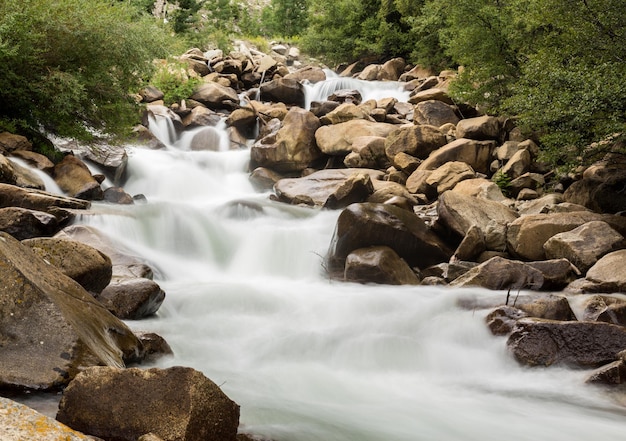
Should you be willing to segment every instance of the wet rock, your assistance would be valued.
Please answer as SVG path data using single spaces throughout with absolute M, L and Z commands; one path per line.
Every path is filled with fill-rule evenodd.
M 320 150 L 324 153 L 328 155 L 344 156 L 352 151 L 352 147 L 356 139 L 363 136 L 367 136 L 386 137 L 396 126 L 392 124 L 373 122 L 360 119 L 358 119 L 328 126 L 323 126 L 318 129 L 315 134 L 315 139 Z
M 385 143 L 385 150 L 387 157 L 391 160 L 399 153 L 405 153 L 420 159 L 425 159 L 432 152 L 447 144 L 447 140 L 445 136 L 437 127 L 425 125 L 418 126 L 414 125 L 407 125 L 394 129 L 387 137 Z
M 99 293 L 96 297 L 112 314 L 121 319 L 126 320 L 136 320 L 151 316 L 157 312 L 165 298 L 165 294 L 158 284 L 152 280 L 144 278 L 128 278 L 114 280 Z
M 16 186 L 5 184 L 0 184 L 0 207 L 18 207 L 31 210 L 47 212 L 54 215 L 60 224 L 71 219 L 72 215 L 66 209 L 87 209 L 92 204 L 88 201 L 67 197 L 32 189 L 24 189 Z
M 563 258 L 567 259 L 571 262 L 584 274 L 604 255 L 624 245 L 624 237 L 618 233 L 605 222 L 601 221 L 590 221 L 570 231 L 557 234 L 553 236 L 545 242 L 543 247 L 547 257 L 552 259 L 557 258 Z
M 582 308 L 583 310 L 581 319 L 584 321 L 600 321 L 617 325 L 626 326 L 626 300 L 623 298 L 612 296 L 588 295 L 590 296 L 583 296 Z
M 43 260 L 30 249 L 5 233 L 0 233 L 0 321 L 2 325 L 0 340 L 3 349 L 0 353 L 0 383 L 3 387 L 24 388 L 47 390 L 63 386 L 85 366 L 103 364 L 122 367 L 126 361 L 136 361 L 142 354 L 141 344 L 126 325 L 112 315 L 77 283 Z
M 251 159 L 256 165 L 266 167 L 281 172 L 301 171 L 308 167 L 311 163 L 323 155 L 315 141 L 320 123 L 318 118 L 308 111 L 294 107 L 285 116 L 282 127 L 274 134 L 270 134 L 254 144 L 251 149 Z
M 15 207 L 9 207 L 5 208 L 0 208 L 0 230 L 9 234 L 19 240 L 29 239 L 34 237 L 45 236 L 50 236 L 56 233 L 59 228 L 59 223 L 57 219 L 54 215 L 45 212 Z
M 300 82 L 295 79 L 291 79 L 279 78 L 263 84 L 260 87 L 260 96 L 261 100 L 273 102 L 280 102 L 293 105 L 304 108 L 305 106 L 305 98 L 304 87 Z
M 107 202 L 124 205 L 129 205 L 134 204 L 134 200 L 132 196 L 124 191 L 124 189 L 120 187 L 109 187 L 103 192 L 104 200 Z
M 82 158 L 97 165 L 115 185 L 119 185 L 125 181 L 128 158 L 126 150 L 123 146 L 101 143 L 97 144 L 92 144 L 83 149 Z
M 419 167 L 420 170 L 433 170 L 450 161 L 457 161 L 464 162 L 472 167 L 476 172 L 488 174 L 492 156 L 492 152 L 496 145 L 495 141 L 479 141 L 462 138 L 447 144 L 431 153 Z
M 73 430 L 65 425 L 26 406 L 18 403 L 6 398 L 0 397 L 0 431 L 3 441 L 23 441 L 27 440 L 34 441 L 97 441 L 92 437 Z
M 366 201 L 369 196 L 374 193 L 374 187 L 370 175 L 366 173 L 360 173 L 358 172 L 351 175 L 335 190 L 330 194 L 323 206 L 324 208 L 335 209 L 344 208 L 353 203 L 362 202 Z
M 62 161 L 56 164 L 53 177 L 55 181 L 66 194 L 71 197 L 88 200 L 103 200 L 103 192 L 99 182 L 94 178 L 86 165 L 78 158 L 72 155 L 66 155 Z
M 256 167 L 251 173 L 249 178 L 254 187 L 259 191 L 273 190 L 275 183 L 284 178 L 284 176 L 268 168 L 264 167 Z
M 387 246 L 392 249 L 412 267 L 424 268 L 439 263 L 448 261 L 452 254 L 452 250 L 416 215 L 405 210 L 388 204 L 382 204 L 362 203 L 349 205 L 339 216 L 334 236 L 331 243 L 327 258 L 329 270 L 333 273 L 338 270 L 343 272 L 345 261 L 348 255 L 356 249 L 374 246 Z
M 549 366 L 559 364 L 584 368 L 597 367 L 618 360 L 618 354 L 626 348 L 626 327 L 597 322 L 559 321 L 526 318 L 518 321 L 507 342 L 508 348 L 520 363 L 531 366 Z
M 190 112 L 182 119 L 182 124 L 186 127 L 211 126 L 215 126 L 222 120 L 222 116 L 216 112 L 201 105 L 199 105 L 192 108 Z M 245 112 L 245 109 L 235 109 L 228 118 L 227 123 L 230 127 L 233 118 L 238 118 L 240 112 Z
M 476 286 L 494 290 L 515 290 L 526 289 L 537 290 L 541 289 L 544 283 L 544 277 L 542 273 L 531 266 L 519 261 L 513 261 L 499 257 L 493 257 L 493 258 L 470 270 L 460 277 L 454 280 L 450 285 L 459 287 Z
M 149 332 L 135 331 L 135 334 L 142 344 L 143 348 L 143 362 L 152 362 L 164 356 L 172 355 L 173 352 L 170 346 L 164 338 L 157 334 Z
M 502 125 L 499 118 L 491 116 L 481 116 L 479 117 L 463 119 L 457 123 L 457 138 L 465 138 L 477 140 L 499 140 L 502 136 Z
M 22 241 L 23 244 L 31 248 L 43 260 L 57 268 L 64 274 L 77 282 L 86 290 L 92 293 L 99 293 L 110 283 L 112 274 L 112 263 L 108 256 L 90 246 L 76 241 L 56 238 L 34 238 Z
M 144 434 L 151 433 L 166 440 L 197 441 L 215 440 L 224 441 L 235 441 L 239 420 L 239 406 L 225 395 L 216 384 L 194 369 L 182 367 L 141 370 L 136 368 L 120 369 L 105 367 L 94 367 L 86 370 L 76 377 L 65 390 L 59 406 L 57 420 L 77 430 L 107 439 L 123 441 L 134 441 Z
M 518 320 L 522 318 L 528 317 L 528 314 L 520 309 L 510 306 L 502 306 L 489 313 L 485 319 L 487 325 L 493 334 L 497 336 L 501 336 L 509 334 L 513 329 Z
M 54 163 L 44 155 L 35 152 L 23 150 L 12 151 L 11 156 L 16 157 L 21 159 L 30 165 L 51 175 L 53 171 L 54 167 Z
M 359 190 L 352 194 L 351 198 L 359 196 L 363 201 L 371 194 L 374 187 L 372 182 L 382 178 L 383 173 L 376 170 L 360 169 L 328 169 L 318 171 L 301 178 L 288 178 L 279 180 L 275 185 L 275 191 L 280 201 L 292 204 L 302 204 L 319 207 L 329 206 L 330 209 L 333 205 L 342 206 L 337 202 L 343 198 L 347 202 L 350 198 L 345 199 L 353 185 L 346 182 L 352 178 L 352 184 L 356 183 L 351 176 L 367 174 L 370 179 L 371 189 L 364 180 Z
M 347 256 L 345 265 L 344 276 L 344 280 L 352 282 L 398 285 L 416 285 L 421 281 L 404 260 L 399 257 L 395 251 L 388 247 L 384 246 L 379 246 L 354 250 Z
M 590 374 L 585 381 L 585 383 L 592 384 L 608 385 L 611 386 L 623 384 L 626 382 L 626 364 L 623 359 L 620 359 L 596 369 Z

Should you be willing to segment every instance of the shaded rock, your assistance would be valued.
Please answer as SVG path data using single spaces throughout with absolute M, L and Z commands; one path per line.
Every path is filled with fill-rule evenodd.
M 445 135 L 439 131 L 437 127 L 426 125 L 417 126 L 415 125 L 407 125 L 397 128 L 388 134 L 385 143 L 385 150 L 387 157 L 391 160 L 399 153 L 403 152 L 420 159 L 425 159 L 432 152 L 445 145 L 447 142 Z
M 142 99 L 142 102 L 149 103 L 160 100 L 164 99 L 164 93 L 160 90 L 154 86 L 150 85 L 145 87 L 138 92 Z
M 173 352 L 170 346 L 163 337 L 155 333 L 147 332 L 135 331 L 135 334 L 142 344 L 143 348 L 143 362 L 152 362 L 164 356 L 172 355 Z
M 502 136 L 502 125 L 499 118 L 491 116 L 482 116 L 478 117 L 464 119 L 458 122 L 456 130 L 458 138 L 465 138 L 477 140 L 499 140 Z
M 413 120 L 415 124 L 424 125 L 424 124 L 439 127 L 449 123 L 456 124 L 459 122 L 459 118 L 456 113 L 453 107 L 441 101 L 433 100 L 419 102 L 415 107 L 414 116 Z
M 626 211 L 626 194 L 623 190 L 626 185 L 626 168 L 618 159 L 613 167 L 605 165 L 592 167 L 586 171 L 582 180 L 574 182 L 564 193 L 564 199 L 568 202 L 582 205 L 596 212 L 607 213 L 614 213 Z
M 283 178 L 284 176 L 268 168 L 264 167 L 256 167 L 251 173 L 249 177 L 250 181 L 257 191 L 263 191 L 272 190 L 276 182 Z
M 152 280 L 144 278 L 125 278 L 114 280 L 99 293 L 96 297 L 112 314 L 121 319 L 126 320 L 137 320 L 147 317 L 156 313 L 165 299 L 165 294 L 158 284 Z
M 626 300 L 615 296 L 610 296 L 590 295 L 577 297 L 577 300 L 581 303 L 582 313 L 581 321 L 599 321 L 624 326 L 626 326 Z
M 369 196 L 374 193 L 374 187 L 370 175 L 366 173 L 353 173 L 334 191 L 329 196 L 324 204 L 324 208 L 335 209 L 344 208 L 353 203 L 366 201 Z
M 338 203 L 338 196 L 341 200 L 340 194 L 349 189 L 350 185 L 345 183 L 354 175 L 358 175 L 367 174 L 370 178 L 370 182 L 382 178 L 383 173 L 376 170 L 360 169 L 329 169 L 318 171 L 301 178 L 288 178 L 279 180 L 275 185 L 275 190 L 278 197 L 281 201 L 293 204 L 302 204 L 320 207 L 326 206 L 328 202 L 331 206 Z M 362 190 L 367 190 L 351 196 L 361 196 L 363 201 L 371 194 L 370 189 L 365 181 Z M 332 201 L 329 200 L 333 194 Z
M 348 167 L 360 168 L 385 169 L 389 166 L 389 161 L 385 153 L 385 138 L 378 136 L 364 136 L 354 138 L 351 146 L 352 152 L 347 155 L 344 160 L 344 164 Z
M 323 126 L 318 129 L 315 134 L 315 139 L 320 150 L 325 154 L 342 156 L 351 152 L 353 144 L 358 137 L 367 136 L 385 137 L 397 127 L 392 124 L 374 122 L 360 119 L 357 119 L 329 126 Z
M 446 262 L 431 266 L 422 270 L 421 274 L 425 277 L 432 277 L 432 276 L 440 278 L 448 282 L 450 282 L 461 276 L 471 269 L 477 266 L 475 262 L 457 261 L 454 260 L 449 263 Z
M 9 207 L 5 208 L 0 208 L 0 230 L 9 234 L 19 240 L 42 236 L 50 236 L 56 233 L 59 227 L 59 223 L 57 219 L 54 215 L 44 212 L 16 207 Z
M 457 161 L 464 162 L 471 166 L 477 172 L 487 174 L 491 162 L 492 152 L 496 145 L 494 141 L 479 141 L 462 138 L 449 143 L 430 154 L 420 166 L 419 169 L 424 170 L 433 170 L 450 161 Z
M 311 83 L 315 83 L 327 80 L 326 79 L 326 75 L 323 69 L 318 67 L 312 66 L 306 66 L 284 76 L 285 79 L 293 79 L 300 82 L 305 80 Z
M 419 284 L 420 280 L 403 259 L 401 259 L 393 249 L 385 246 L 378 246 L 354 250 L 347 256 L 345 265 L 344 278 L 347 281 L 362 283 L 371 283 L 397 285 L 403 285 L 407 284 L 414 285 Z
M 501 172 L 510 178 L 515 179 L 529 172 L 531 164 L 531 156 L 527 149 L 519 150 L 506 162 L 506 164 L 502 167 Z
M 110 283 L 112 274 L 112 263 L 108 256 L 88 245 L 72 240 L 53 238 L 33 238 L 21 242 L 30 248 L 43 260 L 57 268 L 64 274 L 77 282 L 86 290 L 93 293 L 99 293 Z
M 323 155 L 318 148 L 315 141 L 320 123 L 318 118 L 308 111 L 295 107 L 286 114 L 283 124 L 276 134 L 271 134 L 263 138 L 252 146 L 250 155 L 253 162 L 260 166 L 267 167 L 280 172 L 299 171 L 304 170 L 312 162 Z
M 533 267 L 522 262 L 509 260 L 499 257 L 495 257 L 474 268 L 452 282 L 451 285 L 459 287 L 472 286 L 479 286 L 485 288 L 495 290 L 516 289 L 518 290 L 523 289 L 540 290 L 544 283 L 544 278 L 542 273 Z
M 626 383 L 626 364 L 623 359 L 620 359 L 596 369 L 590 374 L 584 382 L 590 384 L 613 385 L 618 385 Z
M 86 165 L 79 159 L 72 155 L 66 155 L 62 161 L 56 164 L 53 177 L 55 181 L 59 186 L 68 196 L 88 200 L 99 200 L 103 199 L 103 192 L 99 182 L 94 178 Z
M 356 105 L 361 104 L 362 100 L 362 95 L 358 90 L 354 89 L 338 89 L 340 90 L 335 90 L 332 94 L 328 96 L 328 100 L 331 101 L 341 103 L 352 103 Z
M 557 291 L 562 289 L 581 275 L 577 268 L 572 265 L 570 261 L 564 258 L 556 258 L 548 260 L 532 262 L 527 263 L 541 272 L 544 277 L 544 283 L 541 289 L 549 290 L 553 290 Z
M 331 112 L 341 105 L 341 103 L 334 101 L 323 101 L 321 102 L 317 101 L 313 101 L 310 106 L 310 110 L 316 117 L 321 117 Z
M 626 327 L 596 322 L 558 321 L 525 318 L 518 321 L 507 342 L 508 347 L 518 361 L 523 364 L 533 366 L 548 366 L 558 364 L 587 368 L 600 366 L 618 360 L 618 354 L 626 348 Z
M 509 192 L 513 197 L 517 196 L 518 200 L 526 200 L 537 199 L 537 197 L 532 198 L 524 197 L 524 193 L 534 192 L 538 197 L 539 193 L 534 191 L 540 189 L 544 186 L 545 182 L 543 175 L 535 173 L 525 173 L 511 181 L 508 187 Z
M 343 210 L 338 219 L 336 228 L 327 257 L 328 267 L 331 273 L 338 270 L 343 272 L 345 260 L 350 253 L 356 249 L 374 246 L 387 246 L 392 249 L 412 267 L 424 268 L 450 259 L 452 252 L 444 242 L 435 235 L 421 219 L 414 214 L 400 208 L 387 204 L 361 203 L 363 204 L 353 204 Z
M 4 349 L 0 352 L 0 385 L 7 387 L 38 389 L 50 389 L 64 386 L 82 367 L 103 363 L 108 365 L 122 367 L 125 361 L 135 361 L 140 357 L 142 349 L 140 343 L 127 326 L 112 315 L 77 283 L 43 260 L 29 248 L 5 233 L 0 233 L 0 278 L 3 282 L 0 286 L 0 343 Z
M 473 260 L 483 252 L 486 250 L 485 238 L 481 230 L 475 225 L 471 225 L 468 229 L 463 239 L 457 248 L 454 253 L 453 259 L 457 260 L 466 261 Z
M 604 255 L 623 245 L 624 241 L 624 237 L 618 233 L 605 222 L 601 221 L 591 221 L 567 232 L 556 234 L 546 241 L 543 246 L 546 256 L 551 259 L 564 258 L 571 262 L 584 274 Z
M 107 439 L 134 441 L 144 434 L 152 433 L 166 440 L 203 441 L 209 440 L 235 441 L 239 419 L 239 406 L 227 397 L 216 384 L 194 369 L 182 367 L 174 367 L 167 369 L 120 369 L 105 367 L 94 367 L 86 370 L 76 377 L 64 391 L 56 418 L 74 429 Z
M 12 151 L 11 156 L 16 157 L 21 159 L 30 165 L 49 174 L 52 174 L 54 167 L 54 163 L 44 155 L 35 152 L 23 150 Z
M 260 87 L 260 96 L 261 100 L 295 105 L 304 108 L 305 106 L 305 96 L 304 87 L 300 82 L 295 79 L 279 78 L 263 84 Z
M 208 126 L 215 126 L 222 120 L 222 116 L 216 112 L 201 105 L 199 105 L 192 108 L 190 112 L 182 119 L 182 123 L 185 127 Z M 246 112 L 246 109 L 235 109 L 228 118 L 227 125 L 232 125 L 232 118 L 237 118 L 241 112 Z
M 105 201 L 112 203 L 126 205 L 134 204 L 134 200 L 132 196 L 124 191 L 124 189 L 120 187 L 109 187 L 103 193 Z
M 91 202 L 79 199 L 67 197 L 32 189 L 25 189 L 12 185 L 0 183 L 0 207 L 18 207 L 27 209 L 47 212 L 55 215 L 58 217 L 65 217 L 62 213 L 66 209 L 86 209 L 90 207 Z
M 577 212 L 528 215 L 520 217 L 509 224 L 507 232 L 507 249 L 512 255 L 529 260 L 544 260 L 546 257 L 543 245 L 554 235 L 570 231 L 588 222 L 601 220 L 606 222 L 619 232 L 623 230 L 626 219 L 618 216 L 603 215 L 590 212 L 578 211 Z
M 32 150 L 32 143 L 24 136 L 4 131 L 5 132 L 0 132 L 0 153 L 4 154 L 13 152 L 19 150 Z
M 518 320 L 522 318 L 528 317 L 528 314 L 521 309 L 510 306 L 501 306 L 489 313 L 485 319 L 487 325 L 493 334 L 497 336 L 501 336 L 509 334 L 513 329 Z
M 92 437 L 78 432 L 57 421 L 38 412 L 24 405 L 13 401 L 6 398 L 0 397 L 0 431 L 3 441 L 57 441 L 61 440 L 66 441 L 97 441 Z
M 0 155 L 0 180 L 5 183 L 12 184 L 24 188 L 30 188 L 34 189 L 45 190 L 45 185 L 41 178 L 34 172 L 28 168 L 23 166 L 18 163 Z M 24 152 L 28 154 L 33 152 Z
M 233 109 L 239 107 L 239 98 L 235 90 L 229 87 L 224 86 L 214 82 L 207 82 L 198 86 L 190 98 L 203 104 L 211 109 Z
M 82 158 L 98 166 L 115 185 L 119 185 L 125 181 L 128 158 L 126 150 L 123 146 L 101 143 L 97 144 L 92 144 L 83 149 Z

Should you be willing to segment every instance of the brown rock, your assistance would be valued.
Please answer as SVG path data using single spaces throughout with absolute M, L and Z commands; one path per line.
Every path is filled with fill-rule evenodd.
M 488 327 L 494 335 L 501 336 L 509 334 L 513 329 L 518 320 L 529 316 L 521 309 L 510 306 L 501 306 L 489 313 L 485 319 Z
M 416 285 L 420 282 L 417 276 L 403 259 L 401 259 L 393 249 L 385 246 L 378 246 L 354 250 L 347 256 L 345 265 L 344 278 L 347 281 L 362 283 L 371 283 L 397 285 Z
M 591 267 L 587 273 L 586 279 L 597 284 L 602 291 L 607 292 L 626 292 L 626 265 L 624 265 L 626 257 L 626 250 L 619 250 L 608 254 L 603 257 L 595 264 Z
M 385 153 L 385 138 L 378 136 L 362 136 L 353 139 L 352 148 L 352 152 L 348 154 L 344 160 L 344 164 L 349 168 L 357 168 L 386 169 L 389 165 L 389 161 Z
M 59 405 L 58 420 L 77 430 L 107 439 L 123 441 L 134 441 L 144 434 L 152 433 L 166 440 L 197 441 L 235 441 L 239 420 L 239 406 L 227 397 L 216 384 L 194 369 L 182 367 L 175 367 L 167 369 L 120 369 L 104 367 L 89 368 L 76 377 L 66 389 Z
M 498 257 L 495 257 L 474 268 L 452 282 L 451 285 L 459 287 L 472 286 L 478 286 L 489 289 L 496 290 L 514 289 L 518 290 L 523 289 L 540 290 L 544 283 L 544 278 L 541 272 L 530 266 L 522 262 L 509 260 Z
M 577 268 L 570 263 L 570 261 L 564 258 L 558 258 L 543 261 L 529 262 L 528 264 L 541 272 L 544 277 L 544 283 L 542 289 L 559 291 L 581 275 Z
M 126 320 L 138 320 L 152 315 L 156 313 L 165 299 L 165 294 L 158 284 L 150 279 L 142 278 L 127 278 L 125 279 L 117 279 L 103 289 L 96 297 L 112 314 L 121 319 Z
M 508 347 L 518 361 L 523 364 L 533 366 L 548 366 L 558 364 L 587 368 L 600 366 L 618 360 L 618 354 L 626 348 L 626 327 L 596 322 L 557 321 L 538 319 L 521 319 L 517 323 L 507 342 Z
M 7 132 L 0 132 L 0 153 L 4 154 L 13 152 L 19 150 L 32 150 L 32 145 L 30 141 L 25 137 L 21 135 L 14 134 Z
M 449 123 L 456 124 L 459 122 L 459 118 L 456 113 L 453 107 L 441 101 L 433 100 L 429 100 L 418 103 L 415 107 L 414 116 L 413 120 L 415 124 L 424 125 L 424 124 L 439 127 Z
M 50 236 L 56 233 L 59 228 L 59 223 L 57 219 L 54 215 L 44 212 L 16 207 L 0 208 L 0 230 L 9 234 L 19 240 L 29 239 L 34 237 L 45 236 Z
M 502 125 L 500 121 L 497 117 L 489 116 L 481 116 L 479 117 L 463 119 L 457 123 L 457 137 L 478 140 L 499 140 L 502 136 Z
M 326 75 L 323 69 L 318 67 L 312 66 L 306 66 L 295 71 L 285 76 L 284 78 L 289 79 L 293 79 L 300 82 L 305 80 L 311 83 L 315 83 L 327 80 L 326 79 Z
M 453 100 L 449 96 L 445 89 L 441 88 L 432 87 L 424 90 L 420 90 L 416 89 L 416 92 L 411 95 L 408 102 L 412 104 L 417 104 L 421 102 L 432 100 L 436 100 L 441 101 L 447 104 L 454 104 Z
M 352 103 L 343 103 L 320 118 L 321 123 L 325 125 L 336 124 L 356 119 L 362 119 L 370 121 L 374 121 L 366 111 Z
M 353 203 L 366 201 L 369 196 L 374 193 L 374 187 L 370 175 L 366 173 L 358 173 L 358 172 L 351 175 L 334 191 L 329 196 L 323 206 L 324 208 L 335 209 L 344 208 Z
M 445 145 L 447 141 L 445 135 L 439 131 L 437 127 L 425 125 L 418 126 L 412 125 L 407 126 L 402 126 L 389 133 L 385 142 L 385 149 L 387 157 L 391 160 L 399 153 L 403 152 L 420 159 L 425 159 L 432 152 Z
M 61 162 L 57 163 L 54 169 L 54 179 L 60 187 L 68 196 L 88 200 L 103 200 L 103 191 L 96 179 L 92 175 L 87 166 L 79 159 L 72 155 L 67 155 Z
M 353 144 L 357 138 L 364 136 L 386 137 L 396 126 L 391 124 L 368 121 L 360 119 L 358 119 L 328 126 L 323 126 L 318 129 L 315 134 L 315 139 L 320 150 L 325 154 L 332 155 L 343 156 L 351 152 Z
M 239 107 L 239 98 L 235 90 L 229 87 L 223 86 L 214 82 L 209 82 L 199 85 L 190 98 L 199 102 L 211 109 L 233 109 Z
M 453 161 L 445 164 L 432 171 L 426 179 L 426 184 L 434 188 L 438 194 L 442 194 L 448 190 L 452 190 L 458 183 L 464 180 L 476 178 L 474 170 L 467 164 L 463 162 Z
M 279 78 L 263 84 L 260 87 L 260 94 L 261 100 L 275 102 L 281 102 L 286 104 L 290 104 L 304 108 L 305 106 L 305 99 L 304 86 L 298 81 L 294 79 Z
M 430 154 L 420 166 L 421 170 L 433 170 L 450 161 L 457 161 L 464 162 L 471 166 L 477 172 L 487 174 L 489 169 L 493 149 L 496 144 L 492 141 L 478 141 L 461 138 L 449 143 Z
M 356 249 L 374 246 L 387 246 L 392 249 L 412 267 L 424 268 L 450 259 L 452 252 L 443 241 L 436 236 L 418 216 L 403 209 L 387 204 L 379 204 L 364 203 L 350 205 L 339 216 L 334 236 L 332 240 L 327 259 L 331 273 L 338 270 L 343 272 L 345 260 L 350 253 Z

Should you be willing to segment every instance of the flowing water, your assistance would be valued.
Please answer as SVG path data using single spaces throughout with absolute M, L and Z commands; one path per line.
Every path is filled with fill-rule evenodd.
M 407 287 L 369 286 L 328 281 L 323 272 L 323 257 L 329 245 L 339 211 L 319 211 L 270 202 L 268 194 L 256 193 L 247 179 L 248 151 L 191 151 L 177 140 L 161 151 L 129 147 L 129 179 L 124 188 L 131 194 L 144 193 L 148 203 L 127 207 L 94 206 L 98 214 L 80 219 L 124 241 L 133 251 L 149 260 L 167 297 L 156 317 L 128 323 L 133 329 L 154 331 L 166 338 L 176 355 L 158 361 L 160 367 L 182 365 L 194 367 L 216 382 L 241 408 L 241 430 L 278 441 L 422 441 L 623 440 L 626 436 L 626 411 L 611 402 L 601 390 L 582 384 L 587 372 L 558 368 L 532 369 L 519 366 L 507 352 L 504 338 L 491 336 L 484 323 L 485 310 L 465 310 L 456 305 L 460 298 L 503 298 L 507 293 L 473 289 L 456 290 L 442 287 Z M 154 122 L 158 132 L 169 133 L 164 122 Z

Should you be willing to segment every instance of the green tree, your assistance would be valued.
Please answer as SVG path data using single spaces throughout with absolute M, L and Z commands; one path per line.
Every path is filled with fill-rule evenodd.
M 0 78 L 0 119 L 69 136 L 87 136 L 91 128 L 107 132 L 119 132 L 137 118 L 136 105 L 130 94 L 142 86 L 153 70 L 152 59 L 166 55 L 170 50 L 172 42 L 152 19 L 137 18 L 136 9 L 126 4 L 100 0 L 3 0 L 0 4 Z
M 271 0 L 270 4 L 262 10 L 262 21 L 266 34 L 287 37 L 292 37 L 301 34 L 306 28 L 308 24 L 308 0 Z

